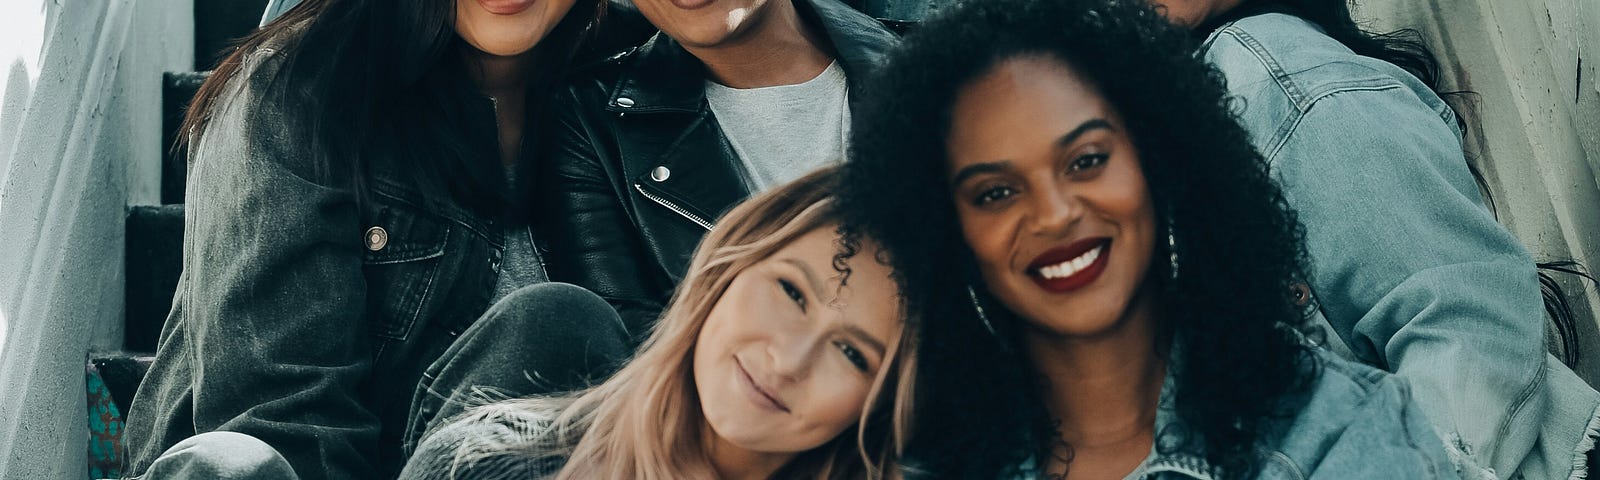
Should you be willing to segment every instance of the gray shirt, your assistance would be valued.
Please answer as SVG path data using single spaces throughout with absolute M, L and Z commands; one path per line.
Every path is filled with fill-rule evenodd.
M 845 72 L 835 61 L 815 78 L 799 84 L 747 89 L 730 88 L 708 80 L 705 87 L 707 101 L 725 136 L 741 161 L 747 185 L 754 193 L 796 179 L 818 168 L 843 162 L 849 129 L 848 91 Z

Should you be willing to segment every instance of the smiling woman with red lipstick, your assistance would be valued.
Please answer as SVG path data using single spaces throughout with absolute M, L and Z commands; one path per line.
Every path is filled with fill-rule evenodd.
M 1215 72 L 1188 52 L 1191 40 L 1143 2 L 1118 0 L 987 0 L 962 4 L 913 31 L 872 84 L 856 122 L 840 200 L 849 224 L 857 225 L 889 249 L 911 314 L 919 317 L 918 397 L 939 400 L 919 403 L 906 465 L 939 478 L 1192 479 L 1241 478 L 1455 478 L 1442 445 L 1399 378 L 1331 355 L 1308 342 L 1309 321 L 1292 293 L 1305 272 L 1300 226 L 1230 109 Z
M 405 445 L 448 407 L 437 393 L 449 394 L 457 386 L 434 374 L 433 363 L 459 340 L 479 338 L 484 326 L 531 322 L 528 289 L 547 280 L 532 231 L 518 171 L 536 164 L 534 142 L 547 98 L 604 5 L 600 0 L 306 0 L 246 38 L 210 75 L 190 107 L 182 131 L 191 158 L 185 202 L 184 271 L 152 365 L 130 408 L 125 436 L 128 475 L 150 478 L 327 478 L 340 480 L 393 478 L 403 464 Z M 585 378 L 591 356 L 623 357 L 628 350 L 620 341 L 610 349 L 570 342 L 557 332 L 512 326 L 511 350 L 478 356 L 482 374 L 451 377 L 467 386 L 527 387 L 522 371 L 504 365 L 555 358 L 539 374 L 548 379 Z
M 915 334 L 904 318 L 896 286 L 875 242 L 840 230 L 831 192 L 837 172 L 829 168 L 744 202 L 725 216 L 697 250 L 684 283 L 635 358 L 610 379 L 590 389 L 558 396 L 539 396 L 479 406 L 427 438 L 400 477 L 405 480 L 448 478 L 468 480 L 552 479 L 899 479 L 895 463 L 906 434 Z M 602 299 L 589 293 L 589 302 L 605 309 Z M 616 313 L 603 320 L 618 323 Z

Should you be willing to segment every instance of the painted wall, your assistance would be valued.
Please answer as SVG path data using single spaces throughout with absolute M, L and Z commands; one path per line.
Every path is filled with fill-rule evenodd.
M 189 70 L 193 61 L 192 0 L 6 0 L 0 10 L 0 122 L 0 304 L 0 430 L 0 479 L 84 479 L 87 441 L 84 369 L 89 351 L 119 349 L 122 339 L 124 208 L 130 203 L 156 203 L 159 197 L 161 73 L 166 70 Z

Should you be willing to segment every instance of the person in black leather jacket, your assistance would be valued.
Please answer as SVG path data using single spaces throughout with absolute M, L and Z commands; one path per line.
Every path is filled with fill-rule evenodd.
M 683 278 L 692 250 L 721 214 L 762 187 L 797 177 L 808 169 L 842 161 L 850 91 L 898 40 L 880 22 L 836 0 L 635 0 L 638 10 L 662 32 L 638 47 L 579 69 L 551 106 L 557 118 L 549 132 L 549 151 L 539 169 L 537 193 L 542 216 L 539 222 L 549 250 L 547 267 L 553 280 L 573 283 L 595 291 L 618 310 L 635 340 L 645 337 L 677 283 Z M 828 79 L 837 79 L 837 95 L 828 95 Z

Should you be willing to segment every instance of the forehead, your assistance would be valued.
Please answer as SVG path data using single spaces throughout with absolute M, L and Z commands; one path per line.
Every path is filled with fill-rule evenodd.
M 1029 151 L 1053 147 L 1060 136 L 1091 119 L 1114 117 L 1110 106 L 1094 87 L 1062 61 L 1046 56 L 1020 56 L 1001 61 L 976 80 L 959 91 L 952 109 L 951 129 L 947 141 L 954 164 L 1026 157 Z
M 835 225 L 829 224 L 810 231 L 777 251 L 762 263 L 797 261 L 804 264 L 817 276 L 825 291 L 814 292 L 820 305 L 826 306 L 827 311 L 842 315 L 844 319 L 859 326 L 882 339 L 888 339 L 900 323 L 899 293 L 890 268 L 877 260 L 878 245 L 866 239 L 861 240 L 856 253 L 844 261 L 850 273 L 843 289 L 839 287 L 844 275 L 835 268 L 834 260 L 841 250 Z

